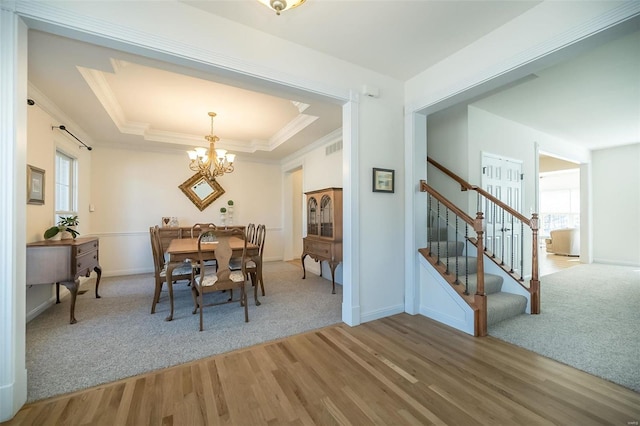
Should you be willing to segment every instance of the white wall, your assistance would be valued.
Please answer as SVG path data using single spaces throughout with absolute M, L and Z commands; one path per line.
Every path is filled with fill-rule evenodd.
M 265 261 L 282 259 L 283 241 L 281 174 L 279 165 L 252 162 L 238 158 L 233 173 L 216 179 L 226 192 L 201 212 L 178 187 L 194 174 L 188 168 L 187 153 L 164 153 L 108 148 L 99 145 L 92 150 L 93 162 L 91 181 L 91 202 L 95 207 L 92 217 L 92 232 L 101 238 L 100 255 L 104 276 L 148 272 L 153 270 L 149 237 L 149 226 L 160 225 L 162 216 L 176 216 L 181 226 L 189 226 L 197 222 L 221 223 L 219 209 L 227 204 L 230 199 L 234 201 L 234 224 L 261 223 L 266 225 L 268 240 L 264 255 Z
M 429 115 L 427 119 L 427 148 L 428 156 L 465 180 L 469 181 L 468 174 L 469 151 L 468 144 L 468 109 L 466 105 L 462 104 Z M 456 205 L 464 209 L 468 202 L 469 192 L 461 192 L 460 185 L 431 164 L 427 164 L 428 176 L 428 184 L 444 195 Z
M 343 151 L 339 150 L 327 155 L 326 148 L 336 142 L 335 138 L 330 138 L 327 143 L 321 144 L 313 149 L 298 156 L 292 156 L 283 167 L 283 171 L 294 170 L 289 177 L 290 181 L 285 185 L 291 187 L 291 191 L 286 192 L 285 209 L 291 209 L 295 215 L 300 215 L 300 231 L 298 235 L 300 239 L 296 243 L 297 251 L 292 251 L 292 257 L 299 258 L 302 252 L 302 238 L 307 235 L 306 230 L 307 221 L 306 214 L 306 198 L 303 194 L 307 192 L 332 187 L 342 188 L 342 173 Z M 319 275 L 321 266 L 323 278 L 330 280 L 332 274 L 326 261 L 321 265 L 308 257 L 305 260 L 305 267 L 308 272 Z M 335 282 L 343 285 L 343 262 L 335 269 Z M 298 217 L 292 222 L 297 226 Z M 291 233 L 292 238 L 295 233 Z M 289 225 L 284 227 L 288 229 Z
M 68 155 L 77 159 L 78 211 L 79 224 L 78 229 L 82 237 L 91 231 L 91 220 L 88 209 L 92 155 L 86 148 L 79 148 L 79 144 L 64 132 L 51 127 L 61 125 L 38 105 L 38 98 L 34 97 L 37 105 L 28 107 L 27 155 L 28 164 L 45 170 L 45 201 L 44 205 L 27 204 L 26 236 L 28 243 L 43 240 L 44 231 L 55 224 L 55 210 L 54 195 L 55 173 L 54 167 L 56 149 L 60 149 Z M 27 288 L 26 305 L 27 320 L 30 320 L 53 303 L 55 294 L 53 285 L 35 285 Z M 60 291 L 61 297 L 68 293 L 67 288 L 61 287 Z M 73 134 L 73 129 L 69 129 Z
M 640 266 L 640 143 L 608 149 L 592 151 L 593 225 L 593 254 L 594 262 Z

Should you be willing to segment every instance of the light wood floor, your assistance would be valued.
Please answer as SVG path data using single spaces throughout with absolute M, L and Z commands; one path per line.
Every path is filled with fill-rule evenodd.
M 343 324 L 128 379 L 25 406 L 13 420 L 2 425 L 44 425 L 48 424 L 93 425 L 275 425 L 279 424 L 410 425 L 446 424 L 451 425 L 544 425 L 637 425 L 640 418 L 640 394 L 493 338 L 474 338 L 418 315 L 400 314 L 351 328 Z
M 552 253 L 546 253 L 545 248 L 540 248 L 539 265 L 540 276 L 548 275 L 552 273 L 556 272 L 576 266 L 580 264 L 580 258 L 578 257 L 556 255 Z

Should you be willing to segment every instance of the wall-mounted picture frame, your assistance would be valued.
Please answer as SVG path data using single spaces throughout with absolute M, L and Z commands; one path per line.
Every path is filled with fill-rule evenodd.
M 45 200 L 45 170 L 29 165 L 27 165 L 27 204 L 43 205 Z
M 214 201 L 225 193 L 225 191 L 215 179 L 209 179 L 200 175 L 198 172 L 178 186 L 183 192 L 193 203 L 201 212 Z
M 394 178 L 395 170 L 390 169 L 373 168 L 373 177 L 372 182 L 373 192 L 379 192 L 394 193 Z

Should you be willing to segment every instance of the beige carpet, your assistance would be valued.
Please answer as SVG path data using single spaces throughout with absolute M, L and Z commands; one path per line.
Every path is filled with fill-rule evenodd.
M 173 322 L 165 322 L 169 307 L 166 285 L 155 314 L 150 314 L 154 283 L 152 274 L 105 278 L 100 285 L 101 300 L 93 298 L 93 289 L 78 297 L 75 314 L 79 323 L 72 325 L 68 324 L 69 298 L 64 299 L 27 324 L 26 343 L 26 357 L 28 373 L 28 402 L 101 384 L 279 338 L 341 322 L 342 286 L 336 285 L 336 294 L 331 294 L 331 282 L 309 273 L 303 281 L 301 268 L 285 262 L 266 262 L 264 268 L 266 296 L 260 297 L 261 305 L 255 307 L 251 291 L 249 299 L 249 323 L 244 323 L 244 309 L 236 303 L 204 308 L 204 331 L 199 333 L 199 315 L 192 315 L 193 305 L 190 288 L 183 284 L 174 285 L 175 313 Z M 217 297 L 226 299 L 229 293 L 218 293 Z

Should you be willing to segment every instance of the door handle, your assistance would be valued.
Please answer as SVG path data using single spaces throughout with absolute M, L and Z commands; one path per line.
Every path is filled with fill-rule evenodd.
M 510 231 L 510 228 L 501 228 L 500 230 L 501 232 L 505 232 Z

